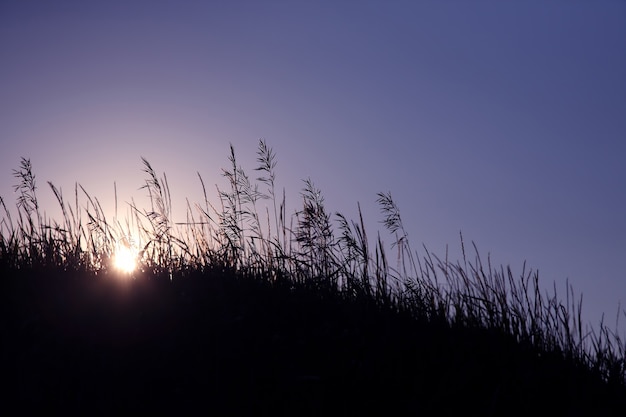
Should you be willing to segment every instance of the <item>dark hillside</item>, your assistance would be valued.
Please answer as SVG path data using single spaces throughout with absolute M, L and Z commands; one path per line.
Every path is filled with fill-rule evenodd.
M 587 369 L 548 355 L 540 356 L 498 333 L 417 321 L 405 313 L 378 306 L 371 299 L 347 299 L 336 292 L 266 284 L 262 280 L 215 272 L 197 273 L 178 279 L 141 276 L 134 280 L 122 280 L 112 275 L 96 276 L 65 272 L 32 272 L 2 271 L 4 407 L 10 402 L 20 410 L 109 415 L 123 412 L 160 413 L 200 412 L 211 415 L 447 415 L 531 415 L 537 412 L 569 416 L 608 415 L 623 416 L 626 404 L 623 387 L 611 388 Z
M 59 189 L 49 182 L 64 217 L 53 222 L 38 204 L 34 174 L 27 158 L 16 171 L 17 208 L 13 216 L 0 196 L 0 297 L 2 401 L 12 413 L 110 415 L 130 413 L 293 416 L 306 415 L 485 415 L 626 416 L 626 340 L 603 324 L 589 331 L 582 321 L 582 304 L 568 287 L 565 301 L 544 292 L 537 272 L 523 268 L 520 275 L 481 258 L 474 244 L 475 259 L 470 259 L 461 234 L 462 259 L 456 262 L 435 256 L 425 247 L 421 254 L 411 249 L 398 208 L 389 193 L 377 193 L 385 228 L 393 235 L 394 266 L 389 263 L 382 237 L 369 242 L 361 210 L 357 222 L 327 211 L 321 191 L 308 179 L 301 193 L 302 207 L 289 217 L 284 194 L 275 186 L 275 153 L 260 140 L 256 184 L 249 179 L 230 147 L 229 168 L 222 171 L 231 188 L 219 191 L 220 211 L 209 201 L 200 176 L 205 202 L 190 207 L 184 223 L 172 221 L 169 187 L 164 173 L 160 179 L 147 160 L 143 159 L 150 210 L 130 205 L 134 216 L 124 224 L 106 217 L 98 201 L 77 184 L 71 204 L 65 201 Z M 257 209 L 263 199 L 269 202 L 265 220 Z

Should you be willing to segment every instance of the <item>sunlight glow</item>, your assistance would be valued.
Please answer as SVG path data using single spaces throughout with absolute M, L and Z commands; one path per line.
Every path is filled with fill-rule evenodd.
M 115 268 L 119 270 L 128 274 L 132 273 L 136 269 L 137 265 L 137 258 L 138 256 L 137 251 L 133 244 L 131 240 L 124 238 L 117 245 L 115 255 L 113 260 Z

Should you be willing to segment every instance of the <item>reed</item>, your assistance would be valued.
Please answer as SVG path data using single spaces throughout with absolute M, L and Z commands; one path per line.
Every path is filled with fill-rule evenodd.
M 566 285 L 565 300 L 558 298 L 555 285 L 552 293 L 543 293 L 538 273 L 524 266 L 517 276 L 510 267 L 493 265 L 490 256 L 483 259 L 473 241 L 469 252 L 461 234 L 462 259 L 455 261 L 434 254 L 424 247 L 421 255 L 411 248 L 398 207 L 389 192 L 377 195 L 385 229 L 394 237 L 391 249 L 384 246 L 380 233 L 373 243 L 369 239 L 359 205 L 357 221 L 327 210 L 322 193 L 310 179 L 305 180 L 301 195 L 302 206 L 292 214 L 287 213 L 285 189 L 278 189 L 276 181 L 276 153 L 261 139 L 257 148 L 258 178 L 253 181 L 239 164 L 233 146 L 229 150 L 229 166 L 221 171 L 230 188 L 217 191 L 220 207 L 216 208 L 209 200 L 203 178 L 198 174 L 204 200 L 199 203 L 187 203 L 186 222 L 174 222 L 171 216 L 171 195 L 166 175 L 159 177 L 148 161 L 141 158 L 146 179 L 142 189 L 149 195 L 150 207 L 146 209 L 130 203 L 132 216 L 123 223 L 107 218 L 99 201 L 78 184 L 74 188 L 73 202 L 68 203 L 58 188 L 48 183 L 61 209 L 62 217 L 59 221 L 45 218 L 39 206 L 35 178 L 30 161 L 24 158 L 14 173 L 18 196 L 14 218 L 0 196 L 3 217 L 0 221 L 0 266 L 3 271 L 44 270 L 80 272 L 88 276 L 115 275 L 112 260 L 118 245 L 136 245 L 139 268 L 135 275 L 167 276 L 171 283 L 196 274 L 227 273 L 236 278 L 252 279 L 267 286 L 330 296 L 411 317 L 415 321 L 461 332 L 493 332 L 538 356 L 556 356 L 590 372 L 607 385 L 626 388 L 626 340 L 602 321 L 597 328 L 589 326 L 582 320 L 582 296 L 577 298 L 571 285 Z M 388 261 L 387 250 L 397 251 L 397 264 L 393 268 Z M 270 201 L 265 212 L 259 212 L 260 201 Z

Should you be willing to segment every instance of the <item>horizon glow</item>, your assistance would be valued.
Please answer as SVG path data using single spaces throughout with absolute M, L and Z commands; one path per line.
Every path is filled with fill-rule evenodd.
M 126 238 L 124 238 L 117 242 L 113 263 L 115 268 L 128 275 L 132 274 L 137 269 L 138 263 L 138 251 L 132 241 Z

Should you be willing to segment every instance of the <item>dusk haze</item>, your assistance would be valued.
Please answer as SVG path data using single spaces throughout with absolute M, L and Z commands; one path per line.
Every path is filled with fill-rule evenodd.
M 28 159 L 35 177 L 38 206 L 47 219 L 63 219 L 55 189 L 72 205 L 77 193 L 86 211 L 85 191 L 97 199 L 108 219 L 125 225 L 140 209 L 149 209 L 155 188 L 146 185 L 152 168 L 158 180 L 165 174 L 171 197 L 171 225 L 190 223 L 188 208 L 224 206 L 219 193 L 228 189 L 231 150 L 252 181 L 264 175 L 257 169 L 265 145 L 275 154 L 275 189 L 278 202 L 284 197 L 285 230 L 303 215 L 312 186 L 320 191 L 332 224 L 340 231 L 340 213 L 366 231 L 372 253 L 384 246 L 389 268 L 402 270 L 402 250 L 409 247 L 415 259 L 424 260 L 431 253 L 454 264 L 480 256 L 482 263 L 517 276 L 538 270 L 540 293 L 578 303 L 582 294 L 582 331 L 596 332 L 601 320 L 624 341 L 626 334 L 626 12 L 626 2 L 618 0 L 495 1 L 354 1 L 32 1 L 2 0 L 0 12 L 0 196 L 15 222 L 20 166 Z M 129 239 L 118 242 L 116 267 L 131 276 L 139 266 L 132 263 L 150 250 Z M 256 207 L 273 234 L 281 221 L 271 199 L 259 199 Z M 400 211 L 403 229 L 389 228 L 390 203 Z M 411 246 L 397 242 L 404 232 Z M 265 193 L 268 180 L 258 188 Z

